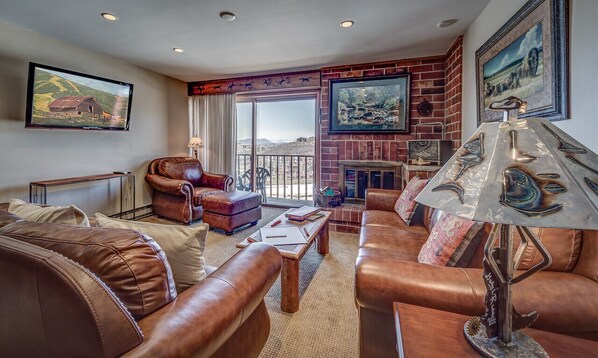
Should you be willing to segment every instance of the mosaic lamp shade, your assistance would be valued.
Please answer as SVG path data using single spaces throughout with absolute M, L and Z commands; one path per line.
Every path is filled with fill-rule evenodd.
M 519 314 L 512 305 L 511 287 L 550 265 L 551 256 L 528 227 L 598 229 L 598 156 L 573 138 L 548 121 L 540 118 L 509 119 L 509 111 L 525 106 L 525 102 L 515 98 L 509 98 L 499 103 L 492 103 L 491 108 L 505 110 L 504 122 L 484 123 L 438 172 L 416 198 L 417 202 L 466 219 L 494 224 L 484 249 L 483 276 L 487 291 L 485 302 L 486 309 L 483 315 L 470 319 L 464 326 L 465 338 L 485 357 L 548 357 L 539 344 L 519 330 L 529 326 L 537 319 L 539 313 Z M 524 251 L 529 244 L 535 245 L 543 260 L 531 268 L 516 275 Z M 518 231 L 523 240 L 514 255 L 512 232 L 513 228 Z

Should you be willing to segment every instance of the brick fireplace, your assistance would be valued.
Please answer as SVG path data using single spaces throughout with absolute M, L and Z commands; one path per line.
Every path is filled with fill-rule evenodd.
M 321 168 L 320 177 L 322 186 L 340 187 L 339 160 L 407 161 L 407 141 L 414 139 L 415 125 L 422 123 L 441 122 L 445 124 L 445 138 L 453 140 L 453 148 L 459 148 L 461 140 L 461 106 L 462 38 L 458 37 L 445 56 L 432 57 L 322 68 L 321 120 L 320 135 L 321 140 L 320 163 Z M 411 123 L 410 134 L 328 134 L 329 108 L 329 80 L 339 78 L 379 76 L 406 73 L 411 73 L 411 100 L 410 109 Z M 433 127 L 418 127 L 418 139 L 441 139 L 441 133 Z M 431 116 L 423 117 L 417 111 L 417 105 L 425 99 L 435 107 Z

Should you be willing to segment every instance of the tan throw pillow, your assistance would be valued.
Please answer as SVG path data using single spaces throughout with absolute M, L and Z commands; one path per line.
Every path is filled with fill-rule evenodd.
M 35 204 L 30 204 L 18 199 L 13 199 L 9 205 L 8 211 L 13 214 L 17 215 L 26 220 L 32 222 L 47 222 L 67 224 L 89 227 L 90 225 L 87 215 L 80 209 L 73 205 L 67 206 L 42 206 Z
M 469 263 L 481 240 L 481 235 L 478 235 L 483 227 L 484 223 L 465 219 L 443 212 L 440 218 L 431 231 L 427 241 L 422 247 L 418 256 L 418 262 L 437 266 L 466 267 Z
M 135 230 L 152 238 L 157 242 L 165 253 L 172 270 L 173 275 L 177 290 L 179 293 L 199 282 L 206 277 L 205 267 L 205 260 L 203 256 L 205 249 L 205 242 L 209 228 L 207 224 L 202 224 L 195 228 L 179 225 L 166 225 L 134 221 L 121 220 L 111 218 L 96 212 L 95 217 L 97 223 L 99 227 L 119 228 L 123 228 Z
M 426 185 L 430 179 L 422 179 L 418 177 L 413 177 L 409 182 L 405 188 L 403 189 L 399 198 L 395 204 L 395 211 L 408 226 L 410 225 L 414 215 L 419 205 L 415 200 L 417 196 L 423 189 Z

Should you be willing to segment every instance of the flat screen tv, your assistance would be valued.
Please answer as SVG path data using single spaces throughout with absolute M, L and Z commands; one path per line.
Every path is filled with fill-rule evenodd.
M 29 70 L 26 117 L 26 128 L 105 130 L 129 131 L 133 84 L 108 79 L 34 63 L 29 63 Z

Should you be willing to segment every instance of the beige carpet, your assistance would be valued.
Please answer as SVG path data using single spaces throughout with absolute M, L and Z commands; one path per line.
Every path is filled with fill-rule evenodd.
M 354 267 L 358 249 L 358 239 L 357 235 L 330 232 L 330 253 L 325 256 L 319 255 L 313 245 L 300 262 L 300 310 L 292 314 L 281 312 L 280 307 L 280 277 L 265 297 L 271 320 L 271 330 L 269 339 L 260 356 L 264 358 L 309 358 L 314 357 L 331 358 L 335 357 L 344 358 L 358 357 L 358 319 L 354 299 Z M 218 267 L 238 251 L 235 245 L 282 212 L 281 209 L 263 208 L 263 218 L 256 226 L 237 232 L 232 236 L 227 236 L 218 230 L 210 231 L 207 239 L 205 256 L 207 264 Z M 165 223 L 164 219 L 149 218 L 144 220 Z

